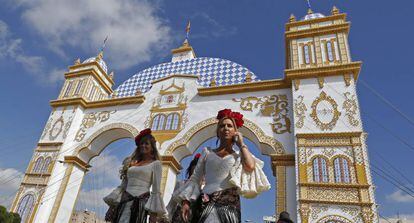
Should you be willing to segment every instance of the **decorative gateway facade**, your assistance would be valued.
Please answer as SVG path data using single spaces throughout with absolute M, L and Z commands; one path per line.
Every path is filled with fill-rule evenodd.
M 114 90 L 113 73 L 108 74 L 102 53 L 81 63 L 79 58 L 65 75 L 66 80 L 58 98 L 51 101 L 52 111 L 46 125 L 12 206 L 12 211 L 20 213 L 25 222 L 48 223 L 69 221 L 84 177 L 92 158 L 99 155 L 108 144 L 122 138 L 133 138 L 142 129 L 151 127 L 158 141 L 163 164 L 162 181 L 163 195 L 166 203 L 170 200 L 177 173 L 181 168 L 180 162 L 184 157 L 189 156 L 206 140 L 215 136 L 216 112 L 224 108 L 242 111 L 245 117 L 245 125 L 240 131 L 255 144 L 262 154 L 269 156 L 275 179 L 275 215 L 285 210 L 290 212 L 296 222 L 335 223 L 370 223 L 378 221 L 367 152 L 355 85 L 362 63 L 351 61 L 348 39 L 350 25 L 343 14 L 334 7 L 330 16 L 310 12 L 298 22 L 292 14 L 286 26 L 286 69 L 284 78 L 262 81 L 250 70 L 234 62 L 217 58 L 197 57 L 186 39 L 182 46 L 172 51 L 172 61 L 154 66 L 137 73 Z

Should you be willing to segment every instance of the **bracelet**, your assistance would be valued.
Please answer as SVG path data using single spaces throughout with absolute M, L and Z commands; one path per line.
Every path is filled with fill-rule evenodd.
M 244 148 L 248 149 L 247 145 L 244 144 L 240 146 L 240 149 Z

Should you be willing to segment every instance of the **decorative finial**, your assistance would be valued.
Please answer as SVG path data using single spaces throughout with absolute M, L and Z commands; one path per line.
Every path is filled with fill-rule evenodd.
M 248 70 L 246 74 L 245 81 L 246 83 L 250 83 L 252 80 L 252 75 Z
M 96 58 L 95 59 L 97 62 L 103 59 L 103 51 L 100 51 Z
M 74 62 L 75 65 L 77 65 L 81 64 L 80 58 L 77 58 Z
M 135 93 L 136 96 L 142 95 L 142 92 L 140 88 L 137 88 L 136 92 Z
M 295 22 L 296 20 L 296 16 L 295 18 L 294 14 L 291 14 L 289 20 L 289 22 Z
M 117 98 L 118 96 L 118 91 L 114 91 L 112 94 L 112 98 Z
M 308 8 L 307 14 L 313 14 L 313 12 L 311 8 Z
M 186 38 L 188 41 L 189 37 L 189 36 L 191 25 L 190 21 L 188 21 L 185 31 L 186 31 Z
M 216 85 L 215 75 L 211 80 L 209 85 L 210 87 L 214 87 L 218 85 Z
M 334 5 L 331 11 L 332 15 L 336 15 L 339 14 L 339 9 L 335 6 Z

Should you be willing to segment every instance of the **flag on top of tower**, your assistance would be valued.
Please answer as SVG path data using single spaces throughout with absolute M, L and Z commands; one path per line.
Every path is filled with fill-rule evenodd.
M 185 31 L 186 31 L 186 39 L 190 38 L 189 37 L 190 27 L 190 21 L 188 21 Z

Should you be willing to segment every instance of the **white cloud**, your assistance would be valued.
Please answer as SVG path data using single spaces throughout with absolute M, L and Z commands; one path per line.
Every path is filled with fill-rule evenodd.
M 381 217 L 379 223 L 390 223 L 388 222 L 396 223 L 398 219 L 402 220 L 403 223 L 414 223 L 414 213 L 412 214 L 405 214 L 399 215 L 399 217 L 396 216 L 386 217 L 388 219 L 386 220 Z
M 389 200 L 397 202 L 402 202 L 406 203 L 410 202 L 414 202 L 414 197 L 411 196 L 405 193 L 400 190 L 397 190 L 391 194 L 386 196 Z
M 58 70 L 61 72 L 58 76 L 57 73 L 49 73 L 46 68 L 46 61 L 43 57 L 37 56 L 32 56 L 27 54 L 24 50 L 22 46 L 23 42 L 21 38 L 14 38 L 8 27 L 8 26 L 5 22 L 0 20 L 0 58 L 5 58 L 10 59 L 22 66 L 26 73 L 32 75 L 39 83 L 46 84 L 54 84 L 64 79 L 63 78 L 64 70 Z
M 71 1 L 63 0 L 38 0 L 34 5 L 33 1 L 18 1 L 17 5 L 23 9 L 22 16 L 23 20 L 32 28 L 44 38 L 50 48 L 55 52 L 62 56 L 66 56 L 64 48 L 68 45 L 96 54 L 105 36 L 110 35 L 107 43 L 105 57 L 109 61 L 110 68 L 128 68 L 135 64 L 147 61 L 156 54 L 166 47 L 170 39 L 170 29 L 164 20 L 157 15 L 158 10 L 158 5 L 151 1 L 139 0 L 75 0 Z
M 23 173 L 13 168 L 8 168 L 4 169 L 0 168 L 0 205 L 2 205 L 8 207 L 10 206 L 12 202 L 23 177 Z
M 92 167 L 87 175 L 87 177 L 100 178 L 105 178 L 105 184 L 109 184 L 118 186 L 120 183 L 119 171 L 121 167 L 122 163 L 123 162 L 116 157 L 117 156 L 104 154 L 103 152 L 103 154 L 92 159 L 90 164 Z

